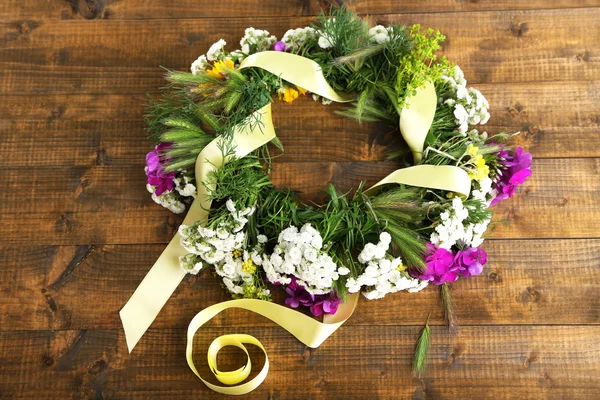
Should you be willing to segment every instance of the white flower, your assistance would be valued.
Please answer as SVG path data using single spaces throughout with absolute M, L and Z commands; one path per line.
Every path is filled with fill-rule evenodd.
M 368 33 L 369 35 L 369 39 L 372 43 L 381 44 L 388 42 L 390 39 L 388 30 L 384 27 L 380 25 L 377 25 L 376 27 L 370 28 Z
M 344 276 L 344 275 L 348 275 L 351 271 L 348 268 L 344 267 L 339 267 L 338 270 L 338 274 Z
M 226 202 L 226 207 L 230 213 L 234 214 L 237 212 L 234 201 L 230 199 L 229 198 Z
M 260 234 L 257 236 L 257 240 L 259 244 L 263 244 L 267 242 L 268 240 L 268 238 L 264 235 Z
M 224 54 L 224 46 L 226 45 L 226 41 L 222 39 L 220 39 L 220 40 L 213 44 L 209 49 L 206 55 L 207 59 L 210 61 L 215 61 L 221 58 Z
M 295 52 L 301 48 L 305 43 L 312 39 L 316 36 L 316 32 L 313 28 L 309 27 L 304 28 L 290 29 L 283 36 L 282 40 L 286 46 L 290 51 Z
M 381 232 L 379 238 L 379 239 L 382 244 L 383 245 L 387 245 L 388 247 L 391 242 L 391 235 L 387 232 Z
M 332 39 L 325 34 L 321 34 L 323 35 L 319 36 L 318 43 L 319 47 L 320 47 L 323 49 L 327 49 L 332 47 L 333 46 Z
M 204 70 L 209 64 L 206 55 L 202 55 L 198 57 L 198 59 L 193 62 L 190 69 L 193 75 L 197 75 L 200 71 Z

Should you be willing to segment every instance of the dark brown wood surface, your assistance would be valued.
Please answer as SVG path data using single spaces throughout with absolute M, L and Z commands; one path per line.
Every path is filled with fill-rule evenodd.
M 128 355 L 118 313 L 176 230 L 182 219 L 154 204 L 145 190 L 144 155 L 151 148 L 144 131 L 142 101 L 146 92 L 154 93 L 163 84 L 161 66 L 183 70 L 221 36 L 234 46 L 249 25 L 276 33 L 307 24 L 318 11 L 342 3 L 380 23 L 395 21 L 433 26 L 449 36 L 442 51 L 463 68 L 470 83 L 480 89 L 491 102 L 492 118 L 486 128 L 489 132 L 522 131 L 516 140 L 534 154 L 533 175 L 513 199 L 497 206 L 495 229 L 484 246 L 490 258 L 481 276 L 456 283 L 453 290 L 460 327 L 457 337 L 446 334 L 438 294 L 432 287 L 419 294 L 400 293 L 372 303 L 362 299 L 354 316 L 318 349 L 309 349 L 267 319 L 242 311 L 226 311 L 198 334 L 197 361 L 216 335 L 234 332 L 252 333 L 265 344 L 271 361 L 271 372 L 262 386 L 244 398 L 255 399 L 488 399 L 600 399 L 600 94 L 600 0 L 461 1 L 457 0 L 238 0 L 206 1 L 176 0 L 7 0 L 0 2 L 0 338 L 0 399 L 152 399 L 223 398 L 207 389 L 188 368 L 184 356 L 186 326 L 197 311 L 228 298 L 212 277 L 186 277 L 132 354 Z M 373 182 L 397 166 L 384 160 L 386 147 L 398 140 L 384 125 L 357 125 L 332 114 L 334 106 L 322 107 L 305 98 L 291 105 L 275 105 L 275 124 L 287 152 L 276 160 L 273 176 L 277 183 L 302 190 L 306 198 L 319 201 L 328 181 L 349 190 L 363 178 Z M 432 328 L 431 366 L 422 380 L 411 378 L 410 364 L 417 335 L 430 312 Z M 231 351 L 219 358 L 226 365 L 239 367 L 239 353 Z

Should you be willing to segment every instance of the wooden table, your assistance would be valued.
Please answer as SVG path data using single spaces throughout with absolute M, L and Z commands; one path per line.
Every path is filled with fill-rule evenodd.
M 0 233 L 0 399 L 159 399 L 218 398 L 189 371 L 184 358 L 186 326 L 198 310 L 228 298 L 212 276 L 186 278 L 131 355 L 127 351 L 118 312 L 175 232 L 181 220 L 153 203 L 145 189 L 144 156 L 151 146 L 143 129 L 143 95 L 165 84 L 159 66 L 184 70 L 219 37 L 234 46 L 247 27 L 265 28 L 280 36 L 290 27 L 305 26 L 320 9 L 343 1 L 289 0 L 154 0 L 4 0 L 0 5 Z M 272 369 L 264 384 L 246 398 L 276 399 L 425 398 L 600 399 L 600 6 L 599 0 L 459 1 L 359 0 L 343 2 L 361 14 L 371 14 L 376 23 L 396 21 L 440 28 L 449 38 L 442 51 L 463 68 L 470 83 L 483 92 L 493 107 L 487 131 L 522 131 L 516 140 L 534 154 L 533 175 L 516 197 L 496 208 L 496 228 L 485 245 L 490 260 L 481 276 L 455 283 L 453 292 L 461 328 L 457 337 L 446 334 L 437 292 L 433 287 L 417 295 L 402 293 L 369 303 L 362 298 L 355 316 L 317 350 L 307 348 L 266 319 L 240 311 L 217 316 L 198 336 L 199 354 L 216 335 L 234 331 L 252 333 L 266 344 Z M 321 200 L 323 187 L 331 180 L 342 188 L 354 188 L 362 177 L 373 182 L 397 166 L 383 161 L 386 146 L 399 139 L 382 125 L 360 125 L 334 116 L 331 109 L 304 99 L 291 105 L 275 105 L 275 122 L 286 151 L 276 162 L 273 175 L 278 184 L 304 191 L 307 198 Z M 429 370 L 422 380 L 411 378 L 410 367 L 416 337 L 430 311 L 433 335 Z M 234 366 L 239 352 L 224 356 Z

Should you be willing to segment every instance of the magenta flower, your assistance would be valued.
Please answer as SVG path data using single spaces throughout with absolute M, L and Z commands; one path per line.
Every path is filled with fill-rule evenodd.
M 163 167 L 163 162 L 167 161 L 162 154 L 166 148 L 170 147 L 172 143 L 162 142 L 157 145 L 154 150 L 148 153 L 146 157 L 146 162 L 147 166 L 146 170 L 147 180 L 149 184 L 155 187 L 155 194 L 158 196 L 165 192 L 172 191 L 174 184 L 173 180 L 176 176 L 175 172 L 166 172 Z M 163 158 L 161 162 L 161 157 Z
M 273 47 L 275 51 L 279 52 L 283 52 L 287 51 L 287 49 L 285 44 L 283 41 L 279 41 L 275 43 L 274 43 Z
M 432 243 L 427 243 L 428 255 L 426 258 L 426 263 L 427 269 L 421 273 L 416 273 L 419 279 L 431 281 L 434 285 L 440 285 L 446 282 L 455 282 L 458 278 L 458 267 L 454 262 L 454 255 L 448 250 L 441 248 L 436 248 Z
M 518 146 L 514 156 L 509 155 L 507 151 L 500 151 L 498 154 L 499 159 L 505 161 L 501 162 L 504 168 L 501 172 L 499 179 L 495 182 L 494 187 L 498 193 L 492 201 L 490 205 L 492 206 L 505 199 L 511 198 L 514 194 L 518 185 L 524 184 L 525 179 L 531 175 L 531 171 L 532 157 L 530 153 L 523 151 L 522 147 Z
M 483 270 L 483 266 L 487 261 L 487 254 L 483 249 L 479 248 L 469 248 L 467 249 L 458 251 L 455 257 L 455 263 L 458 268 L 462 277 L 469 277 L 475 275 L 479 275 Z
M 327 295 L 319 295 L 315 296 L 315 302 L 310 306 L 310 310 L 313 315 L 318 316 L 322 315 L 323 313 L 330 314 L 336 314 L 339 304 L 343 301 L 333 292 Z
M 289 297 L 285 299 L 285 303 L 292 308 L 297 308 L 301 305 L 306 306 L 310 306 L 314 301 L 314 295 L 312 295 L 308 292 L 301 286 L 297 283 L 297 279 L 292 276 L 290 284 L 286 286 L 285 290 Z
M 316 316 L 319 316 L 325 314 L 335 314 L 342 300 L 333 292 L 326 295 L 312 295 L 302 286 L 298 283 L 298 279 L 292 275 L 290 284 L 286 286 L 285 290 L 289 297 L 285 299 L 285 304 L 292 308 L 297 308 L 301 306 L 309 307 L 311 313 Z

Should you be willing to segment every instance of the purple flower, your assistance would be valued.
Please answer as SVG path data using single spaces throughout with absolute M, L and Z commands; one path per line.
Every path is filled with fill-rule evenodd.
M 483 266 L 487 261 L 487 254 L 483 249 L 479 248 L 469 248 L 467 249 L 458 251 L 455 257 L 455 263 L 458 268 L 462 277 L 469 277 L 475 275 L 479 275 L 483 270 Z
M 285 299 L 285 303 L 292 308 L 297 308 L 301 305 L 305 306 L 309 306 L 313 303 L 314 299 L 314 295 L 312 295 L 308 292 L 301 286 L 297 283 L 297 279 L 292 276 L 290 284 L 286 286 L 285 290 L 289 297 Z
M 173 180 L 176 176 L 175 172 L 167 172 L 165 171 L 161 162 L 161 156 L 165 149 L 171 146 L 171 143 L 165 142 L 161 142 L 156 146 L 154 150 L 148 153 L 146 157 L 146 162 L 147 166 L 146 170 L 147 180 L 149 184 L 155 187 L 155 194 L 158 196 L 165 192 L 172 191 L 174 184 Z M 163 158 L 162 162 L 167 161 L 167 159 Z
M 283 52 L 287 51 L 285 43 L 283 41 L 279 41 L 275 43 L 274 43 L 273 47 L 275 51 L 279 52 Z
M 310 306 L 310 310 L 313 315 L 318 316 L 322 315 L 323 313 L 332 314 L 336 314 L 339 304 L 343 301 L 333 292 L 327 295 L 319 295 L 315 296 L 315 302 Z
M 330 314 L 335 314 L 342 300 L 333 292 L 326 295 L 312 295 L 302 286 L 298 283 L 298 279 L 292 275 L 290 284 L 286 286 L 285 290 L 289 297 L 285 299 L 285 304 L 292 308 L 297 308 L 301 306 L 309 307 L 311 313 L 316 316 L 319 316 L 325 313 Z
M 503 150 L 498 153 L 498 158 L 505 161 L 501 162 L 504 168 L 501 172 L 500 178 L 496 181 L 494 186 L 498 193 L 496 197 L 492 201 L 490 205 L 492 206 L 505 199 L 511 198 L 514 194 L 518 185 L 524 184 L 525 179 L 531 175 L 531 171 L 532 157 L 530 153 L 523 151 L 522 147 L 518 146 L 514 156 L 509 155 L 508 152 Z
M 454 262 L 455 259 L 453 253 L 443 248 L 436 248 L 432 243 L 427 243 L 428 251 L 429 254 L 426 258 L 426 263 L 427 269 L 423 272 L 417 275 L 417 277 L 423 280 L 431 281 L 433 284 L 440 285 L 446 282 L 453 282 L 457 280 L 458 276 L 458 266 L 456 266 Z

